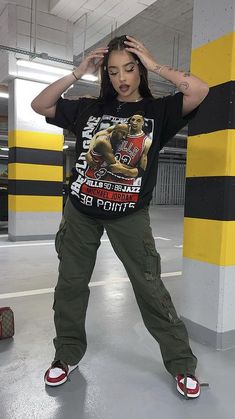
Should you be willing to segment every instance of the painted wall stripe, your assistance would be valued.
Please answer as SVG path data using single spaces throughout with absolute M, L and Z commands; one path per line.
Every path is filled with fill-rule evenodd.
M 194 136 L 188 138 L 187 154 L 186 177 L 203 176 L 235 176 L 235 130 L 231 129 L 231 130 L 216 131 L 211 133 Z
M 212 132 L 221 130 L 230 129 L 235 129 L 235 81 L 231 81 L 211 88 L 209 94 L 205 99 L 200 106 L 196 116 L 189 124 L 189 136 Z
M 235 179 L 234 175 L 229 177 L 203 177 L 187 178 L 186 181 L 185 206 L 185 216 L 188 217 L 216 220 L 227 221 L 235 221 Z
M 235 254 L 234 250 L 235 236 L 235 221 L 221 221 L 184 217 L 184 243 L 183 256 L 192 259 L 198 260 L 200 261 L 223 266 L 228 266 L 235 265 Z
M 231 32 L 227 34 L 203 45 L 193 50 L 191 56 L 191 69 L 192 73 L 196 75 L 203 80 L 206 80 L 209 86 L 213 86 L 225 83 L 230 80 L 235 80 L 235 62 L 232 56 L 233 54 L 235 42 L 235 32 Z M 219 66 L 218 63 L 222 63 Z
M 23 147 L 27 148 L 30 146 L 35 149 L 54 150 L 58 151 L 62 151 L 64 136 L 60 134 L 50 134 L 41 132 L 16 130 L 14 131 L 9 131 L 8 138 L 8 143 L 9 147 Z
M 25 163 L 45 165 L 62 166 L 63 164 L 63 151 L 46 150 L 42 150 L 29 148 L 17 147 L 12 147 L 9 151 L 9 158 L 8 163 Z
M 8 179 L 26 180 L 30 179 L 31 180 L 37 180 L 58 181 L 62 181 L 63 177 L 63 166 L 38 165 L 34 164 L 14 163 L 10 163 L 8 166 Z
M 62 212 L 63 202 L 62 197 L 53 196 L 47 197 L 49 196 L 35 196 L 13 195 L 9 195 L 8 200 L 9 210 L 15 212 L 58 212 Z
M 38 196 L 36 195 L 45 196 L 62 196 L 63 183 L 61 182 L 38 181 L 22 180 L 9 180 L 8 183 L 8 193 L 12 195 L 33 195 Z

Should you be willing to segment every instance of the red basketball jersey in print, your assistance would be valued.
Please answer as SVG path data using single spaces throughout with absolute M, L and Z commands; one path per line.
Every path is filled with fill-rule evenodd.
M 131 135 L 130 133 L 121 143 L 118 147 L 115 154 L 115 158 L 122 163 L 132 168 L 137 167 L 145 146 L 145 142 L 147 138 L 146 134 L 143 131 L 139 134 Z M 129 177 L 122 174 L 115 174 L 110 171 L 106 162 L 101 154 L 91 150 L 90 152 L 94 161 L 97 163 L 97 168 L 91 168 L 89 166 L 86 172 L 86 177 L 93 179 L 109 181 L 110 182 L 129 184 L 134 184 L 136 178 Z
M 102 178 L 103 175 L 106 174 L 107 170 L 100 170 L 103 166 L 103 168 L 107 166 L 107 164 L 104 160 L 103 156 L 99 153 L 93 150 L 91 150 L 90 153 L 94 162 L 96 163 L 96 168 L 94 168 L 88 167 L 87 171 L 86 172 L 86 177 L 94 179 L 98 179 Z
M 128 136 L 121 143 L 118 147 L 115 154 L 116 159 L 120 161 L 120 162 L 132 167 L 136 167 L 137 166 L 143 152 L 145 144 L 145 142 L 147 138 L 146 134 L 142 131 L 140 134 L 136 134 L 134 135 L 128 134 Z

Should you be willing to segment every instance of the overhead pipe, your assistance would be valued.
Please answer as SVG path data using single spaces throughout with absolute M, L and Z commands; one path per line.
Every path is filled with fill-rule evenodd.
M 32 33 L 33 17 L 33 0 L 31 0 L 31 4 L 30 9 L 31 9 L 30 18 L 30 52 L 32 52 Z
M 74 66 L 73 65 L 73 61 L 61 59 L 56 57 L 50 56 L 46 53 L 38 53 L 34 54 L 33 52 L 22 49 L 11 47 L 6 46 L 4 45 L 0 45 L 0 50 L 7 51 L 20 54 L 29 56 L 30 59 L 37 58 L 45 59 L 45 60 L 62 63 L 70 65 Z
M 177 49 L 176 64 L 176 68 L 178 71 L 179 67 L 179 51 L 180 39 L 180 35 L 178 32 L 177 43 Z
M 34 0 L 34 40 L 33 49 L 33 53 L 36 54 L 37 37 L 37 0 Z
M 30 26 L 30 50 L 31 54 L 30 59 L 32 59 L 36 57 L 37 55 L 36 49 L 37 43 L 37 0 L 31 0 L 31 7 Z M 34 35 L 33 32 L 33 24 L 34 26 Z M 33 41 L 33 49 L 32 46 L 32 39 Z
M 85 19 L 84 30 L 83 45 L 83 51 L 82 56 L 84 61 L 85 53 L 86 41 L 87 29 L 88 15 L 89 14 L 85 13 Z

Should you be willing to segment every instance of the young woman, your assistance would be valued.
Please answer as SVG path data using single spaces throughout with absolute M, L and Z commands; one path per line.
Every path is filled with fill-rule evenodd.
M 178 391 L 187 397 L 196 398 L 200 393 L 200 386 L 195 374 L 197 360 L 190 348 L 186 328 L 177 315 L 169 294 L 161 280 L 160 256 L 156 250 L 150 224 L 148 208 L 156 181 L 159 150 L 193 117 L 197 108 L 207 95 L 209 90 L 207 84 L 190 74 L 176 70 L 166 65 L 159 64 L 142 42 L 130 36 L 123 36 L 112 39 L 107 48 L 98 48 L 88 54 L 78 67 L 70 74 L 53 83 L 40 93 L 32 102 L 32 108 L 37 112 L 47 117 L 47 122 L 70 130 L 76 135 L 76 164 L 71 175 L 69 196 L 55 243 L 60 261 L 58 282 L 55 291 L 53 310 L 56 330 L 54 345 L 56 350 L 54 360 L 45 375 L 45 383 L 50 386 L 56 386 L 65 382 L 70 372 L 75 369 L 85 353 L 87 345 L 85 326 L 85 319 L 89 295 L 89 284 L 102 234 L 105 228 L 114 250 L 124 265 L 130 280 L 146 327 L 159 344 L 166 369 L 175 378 Z M 86 158 L 91 140 L 95 134 L 117 124 L 129 124 L 133 115 L 143 115 L 142 128 L 139 134 L 124 136 L 114 154 L 116 164 L 130 169 L 135 167 L 135 178 L 121 173 L 114 173 L 103 159 L 97 158 L 93 174 L 89 177 L 91 171 Z M 101 87 L 99 99 L 83 98 L 71 101 L 61 98 L 62 93 L 84 74 L 96 72 L 99 68 L 101 72 Z M 179 92 L 171 96 L 154 99 L 148 87 L 147 71 L 155 72 L 174 84 Z M 146 147 L 146 137 L 150 145 L 144 156 L 145 164 L 138 164 Z M 138 123 L 133 120 L 132 126 L 138 133 Z

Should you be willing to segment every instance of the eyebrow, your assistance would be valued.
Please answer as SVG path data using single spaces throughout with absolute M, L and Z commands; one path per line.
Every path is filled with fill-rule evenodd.
M 123 67 L 125 67 L 132 64 L 134 65 L 136 63 L 132 61 L 130 62 L 129 62 L 123 65 Z M 116 69 L 119 67 L 115 66 L 108 66 L 108 69 Z

